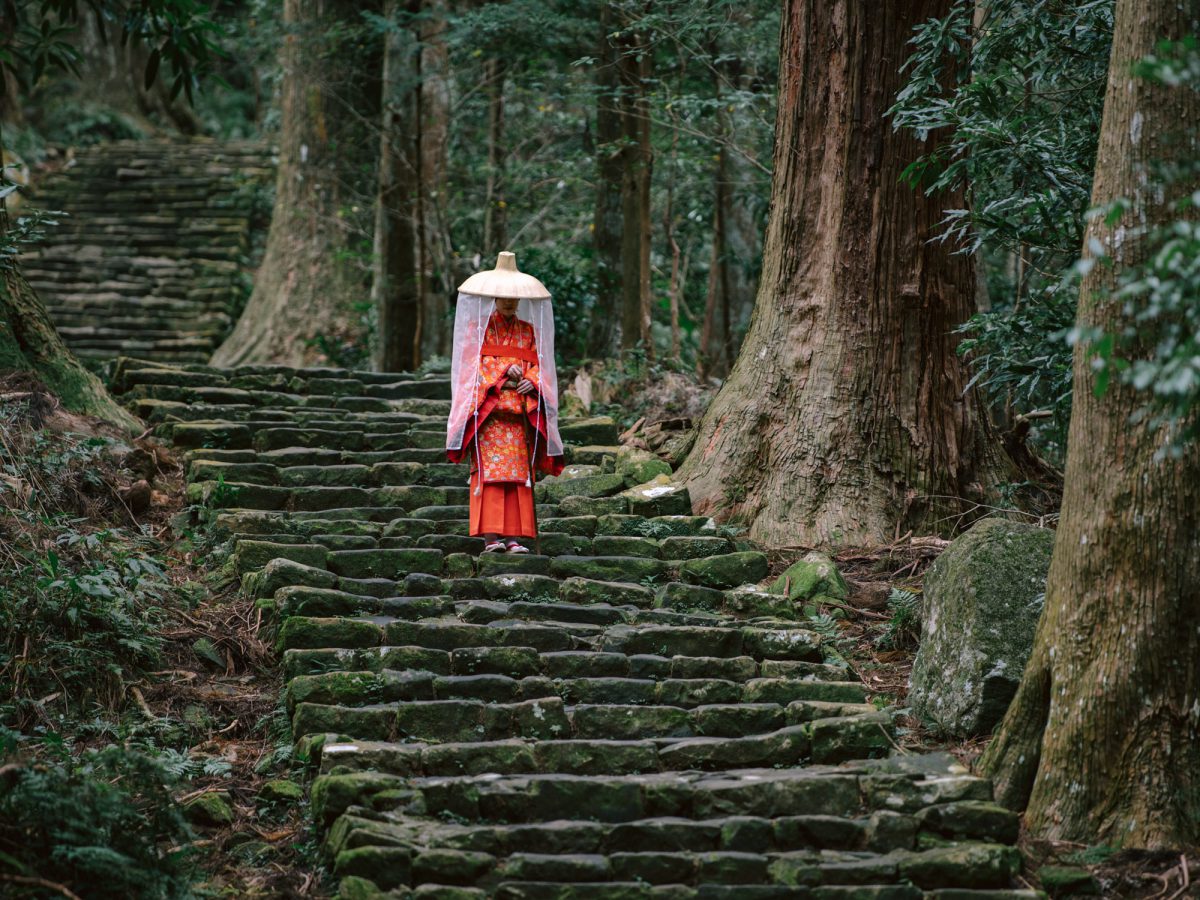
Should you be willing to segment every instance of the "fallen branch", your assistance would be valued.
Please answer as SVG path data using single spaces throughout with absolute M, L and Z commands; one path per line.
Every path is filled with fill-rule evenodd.
M 646 421 L 646 417 L 643 416 L 636 421 L 631 427 L 620 435 L 619 434 L 618 442 L 622 444 L 633 438 L 641 427 Z
M 0 881 L 30 885 L 52 890 L 72 900 L 81 900 L 83 899 L 64 885 L 37 877 L 0 874 Z

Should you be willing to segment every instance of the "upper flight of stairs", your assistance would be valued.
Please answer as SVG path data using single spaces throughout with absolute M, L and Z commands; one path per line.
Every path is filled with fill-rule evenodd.
M 707 518 L 692 516 L 686 491 L 667 485 L 631 494 L 615 466 L 617 430 L 610 418 L 563 422 L 571 470 L 539 486 L 540 556 L 479 555 L 482 542 L 466 534 L 466 470 L 443 462 L 447 378 L 259 366 L 224 370 L 119 360 L 112 388 L 164 438 L 186 451 L 190 494 L 231 550 L 223 563 L 274 620 L 297 750 L 315 769 L 310 803 L 343 898 L 818 898 L 822 900 L 1013 900 L 1041 895 L 1011 888 L 1020 867 L 1016 816 L 992 803 L 992 786 L 943 755 L 896 755 L 891 713 L 876 708 L 853 673 L 826 662 L 821 639 L 781 598 L 745 587 L 766 577 L 766 557 L 731 540 Z
M 31 206 L 68 213 L 22 261 L 23 272 L 46 304 L 52 320 L 72 351 L 87 361 L 100 362 L 124 354 L 164 362 L 205 362 L 230 328 L 245 296 L 253 266 L 252 230 L 265 231 L 262 189 L 269 189 L 275 166 L 267 146 L 257 142 L 213 142 L 121 141 L 81 150 L 70 166 L 44 179 L 31 199 Z

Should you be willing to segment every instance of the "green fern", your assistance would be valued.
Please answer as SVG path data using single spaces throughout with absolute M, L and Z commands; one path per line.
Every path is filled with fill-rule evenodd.
M 880 649 L 910 649 L 918 643 L 921 625 L 921 598 L 919 594 L 901 588 L 892 588 L 887 603 L 890 617 L 884 627 L 884 632 L 875 640 Z

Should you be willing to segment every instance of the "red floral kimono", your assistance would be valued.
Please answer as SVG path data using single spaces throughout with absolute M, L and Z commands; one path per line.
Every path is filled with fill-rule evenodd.
M 514 364 L 522 368 L 523 378 L 538 384 L 538 367 L 534 331 L 530 323 L 494 312 L 489 320 L 481 350 L 480 370 L 475 389 L 475 414 L 468 418 L 461 449 L 446 451 L 451 462 L 470 461 L 470 535 L 494 534 L 509 537 L 535 537 L 536 531 L 530 461 L 530 442 L 536 433 L 537 470 L 558 475 L 563 469 L 563 458 L 546 456 L 546 431 L 539 409 L 537 390 L 522 396 L 515 389 L 521 379 L 510 380 L 506 371 Z

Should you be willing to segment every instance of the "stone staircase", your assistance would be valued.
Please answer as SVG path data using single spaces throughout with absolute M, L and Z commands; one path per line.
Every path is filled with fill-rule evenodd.
M 232 550 L 225 564 L 274 619 L 298 755 L 312 765 L 311 806 L 343 898 L 819 898 L 823 900 L 998 900 L 1041 895 L 1011 888 L 1020 867 L 1016 816 L 992 803 L 992 787 L 944 755 L 908 756 L 894 753 L 892 715 L 872 705 L 861 682 L 825 658 L 822 640 L 783 598 L 753 587 L 767 576 L 767 558 L 691 512 L 686 490 L 671 483 L 660 464 L 618 449 L 612 419 L 565 420 L 570 467 L 538 486 L 539 555 L 480 555 L 481 541 L 466 534 L 466 470 L 443 462 L 448 379 L 327 369 L 165 367 L 126 358 L 114 366 L 113 389 L 161 435 L 186 451 L 190 496 Z
M 44 242 L 22 258 L 23 271 L 46 304 L 53 322 L 71 349 L 91 365 L 129 353 L 160 362 L 206 362 L 231 327 L 247 294 L 256 254 L 252 231 L 264 236 L 270 213 L 262 189 L 269 189 L 275 166 L 266 145 L 255 142 L 213 142 L 121 141 L 81 150 L 70 166 L 44 179 L 32 197 L 31 206 L 69 213 L 48 230 Z

